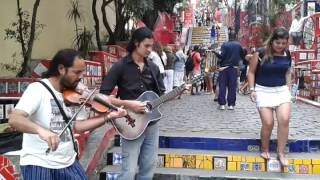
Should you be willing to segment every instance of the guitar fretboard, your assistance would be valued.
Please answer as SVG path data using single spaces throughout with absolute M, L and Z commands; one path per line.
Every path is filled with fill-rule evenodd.
M 150 102 L 150 105 L 152 106 L 152 110 L 153 109 L 157 107 L 163 103 L 171 99 L 172 99 L 178 95 L 182 92 L 184 88 L 182 87 L 185 85 L 181 85 L 183 86 L 180 86 L 165 94 L 154 100 Z

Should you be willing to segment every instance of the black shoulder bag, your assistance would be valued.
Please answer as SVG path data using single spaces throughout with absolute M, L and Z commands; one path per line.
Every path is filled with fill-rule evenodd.
M 56 103 L 59 108 L 60 112 L 61 113 L 66 124 L 68 123 L 70 119 L 66 114 L 58 100 L 53 92 L 47 84 L 42 81 L 37 81 L 40 83 L 50 92 Z M 78 148 L 76 144 L 74 139 L 73 132 L 70 125 L 69 124 L 68 128 L 71 134 L 72 141 L 74 149 L 74 151 L 75 151 L 77 155 L 76 157 L 78 160 Z

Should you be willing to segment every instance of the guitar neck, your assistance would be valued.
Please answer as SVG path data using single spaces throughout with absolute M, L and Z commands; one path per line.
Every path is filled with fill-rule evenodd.
M 152 107 L 152 108 L 156 108 L 157 107 L 163 103 L 167 101 L 172 99 L 177 96 L 184 90 L 183 86 L 180 86 L 167 93 L 152 101 L 150 103 Z

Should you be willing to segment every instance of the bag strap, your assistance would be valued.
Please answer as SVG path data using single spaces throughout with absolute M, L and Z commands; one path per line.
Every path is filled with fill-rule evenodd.
M 163 60 L 160 54 L 159 56 L 164 68 L 165 68 L 165 65 Z
M 51 88 L 44 82 L 42 81 L 37 81 L 40 83 L 50 92 L 56 103 L 60 111 L 60 113 L 61 113 L 66 124 L 70 121 L 70 119 L 66 114 L 58 100 Z M 73 132 L 70 125 L 68 125 L 68 128 L 71 134 L 71 136 L 73 144 L 74 149 L 77 154 L 77 159 L 78 157 L 78 149 L 75 143 L 74 136 L 73 137 Z

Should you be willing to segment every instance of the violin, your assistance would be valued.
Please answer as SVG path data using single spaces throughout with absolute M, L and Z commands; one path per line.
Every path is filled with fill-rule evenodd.
M 85 106 L 89 107 L 93 110 L 98 113 L 106 113 L 110 111 L 117 111 L 118 107 L 115 106 L 107 101 L 107 96 L 103 94 L 99 93 L 94 93 L 88 101 L 85 101 L 92 92 L 84 84 L 79 82 L 78 86 L 73 90 L 71 89 L 67 89 L 63 91 L 64 100 L 67 105 L 81 105 L 85 102 Z M 135 126 L 135 120 L 133 119 L 127 114 L 125 117 L 129 125 L 133 127 Z

